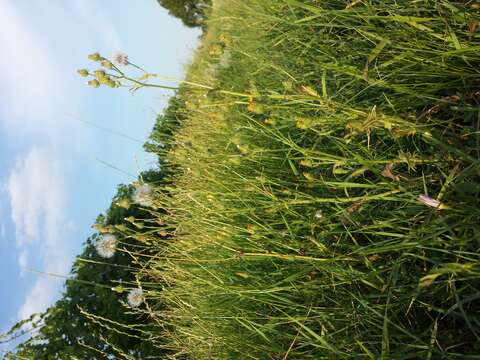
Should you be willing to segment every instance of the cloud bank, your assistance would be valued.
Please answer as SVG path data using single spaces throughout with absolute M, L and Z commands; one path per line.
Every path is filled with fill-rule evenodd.
M 21 267 L 28 268 L 32 264 L 39 265 L 46 272 L 65 274 L 69 271 L 71 255 L 71 244 L 68 240 L 73 226 L 67 215 L 67 195 L 62 168 L 60 163 L 53 153 L 46 148 L 34 147 L 26 155 L 19 158 L 9 176 L 6 187 L 10 202 L 11 219 L 15 227 L 17 248 L 19 252 L 18 262 Z M 38 278 L 26 298 L 18 313 L 19 318 L 24 318 L 35 312 L 43 311 L 50 304 L 57 293 L 58 284 L 50 278 Z
M 92 90 L 84 86 L 75 71 L 89 52 L 99 49 L 115 50 L 120 48 L 120 39 L 108 15 L 95 0 L 53 1 L 46 6 L 44 1 L 21 2 L 14 0 L 0 0 L 0 115 L 0 129 L 2 140 L 16 148 L 21 154 L 11 169 L 6 171 L 7 179 L 1 184 L 10 204 L 10 218 L 14 228 L 18 264 L 24 274 L 26 268 L 34 268 L 48 273 L 67 274 L 70 268 L 75 240 L 73 223 L 68 216 L 68 194 L 76 190 L 68 187 L 73 158 L 82 154 L 89 146 L 90 139 L 85 136 L 83 123 L 69 121 L 65 114 L 73 113 L 83 117 L 88 108 L 85 104 L 85 92 Z M 58 296 L 59 285 L 63 282 L 50 277 L 37 275 L 18 312 L 18 318 L 25 318 L 36 312 L 44 311 Z M 0 236 L 8 241 L 7 227 L 3 221 L 0 225 Z

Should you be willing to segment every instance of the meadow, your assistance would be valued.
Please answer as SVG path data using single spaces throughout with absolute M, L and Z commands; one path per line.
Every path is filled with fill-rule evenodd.
M 157 358 L 184 359 L 480 359 L 480 58 L 480 3 L 474 1 L 338 0 L 215 0 L 210 10 L 202 43 L 166 111 L 160 116 L 145 148 L 158 154 L 162 178 L 148 182 L 141 218 L 125 217 L 125 225 L 106 228 L 120 238 L 137 241 L 135 250 L 124 250 L 137 264 L 130 285 L 141 288 L 145 297 L 135 307 L 136 318 L 149 319 L 149 327 L 122 324 L 90 314 L 85 315 L 111 332 L 127 333 L 129 328 L 163 354 Z M 151 75 L 137 81 L 153 83 L 160 78 Z M 134 359 L 130 354 L 118 350 L 117 358 Z M 117 197 L 115 204 L 128 209 L 129 203 Z
M 150 302 L 162 305 L 162 311 L 153 311 L 174 358 L 225 359 L 480 359 L 479 324 L 479 215 L 479 145 L 480 55 L 478 27 L 480 3 L 463 1 L 377 1 L 215 0 L 202 46 L 188 70 L 187 81 L 209 86 L 209 90 L 185 83 L 152 134 L 165 168 L 172 170 L 166 185 L 157 188 L 157 205 L 166 211 L 158 219 L 172 226 L 168 240 L 153 242 L 159 253 L 138 276 L 166 285 L 147 294 Z

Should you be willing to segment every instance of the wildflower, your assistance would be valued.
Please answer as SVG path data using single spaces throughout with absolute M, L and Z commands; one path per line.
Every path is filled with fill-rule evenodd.
M 95 70 L 94 73 L 95 76 L 99 81 L 102 80 L 102 79 L 107 77 L 105 71 L 100 69 L 99 70 Z
M 109 234 L 102 236 L 101 240 L 98 241 L 96 245 L 96 249 L 99 255 L 104 258 L 111 258 L 115 253 L 117 248 L 117 244 L 118 242 L 115 236 L 110 234 Z
M 124 289 L 121 285 L 117 285 L 119 286 L 113 287 L 112 286 L 111 290 L 118 293 L 123 293 L 125 291 L 125 287 Z
M 120 52 L 118 52 L 113 55 L 113 61 L 119 65 L 129 65 L 128 55 L 124 53 Z
M 314 215 L 315 219 L 319 220 L 323 218 L 323 215 L 322 210 L 317 210 Z
M 93 225 L 92 224 L 92 228 L 96 229 L 97 230 L 101 233 L 108 233 L 110 231 L 109 227 L 104 225 L 105 224 L 97 223 Z
M 106 85 L 112 88 L 114 88 L 119 87 L 119 86 L 118 82 L 112 81 L 114 80 L 109 79 L 106 83 Z
M 122 208 L 129 209 L 131 204 L 130 199 L 126 198 L 123 198 L 121 199 L 115 203 L 118 206 Z
M 148 207 L 152 205 L 153 201 L 153 192 L 152 188 L 148 185 L 147 184 L 143 184 L 138 186 L 132 196 L 132 199 L 134 203 L 144 206 Z
M 85 77 L 87 77 L 89 75 L 89 71 L 86 69 L 80 69 L 78 70 L 77 71 L 77 72 L 80 76 Z
M 127 300 L 129 305 L 132 307 L 137 307 L 141 305 L 144 301 L 145 300 L 142 289 L 140 288 L 135 288 L 137 289 L 132 289 L 127 296 Z
M 98 88 L 100 86 L 100 82 L 98 80 L 94 79 L 89 81 L 88 80 L 88 85 L 94 87 L 94 88 Z
M 296 127 L 302 130 L 305 130 L 311 128 L 313 124 L 313 120 L 310 118 L 298 118 L 296 122 Z
M 95 52 L 95 53 L 88 55 L 88 59 L 89 59 L 93 61 L 98 61 L 102 60 L 102 58 L 98 52 Z
M 112 69 L 113 65 L 109 60 L 102 60 L 101 63 L 102 66 L 107 69 Z
M 423 204 L 437 209 L 442 209 L 447 207 L 439 201 L 430 197 L 426 195 L 421 195 L 416 199 Z

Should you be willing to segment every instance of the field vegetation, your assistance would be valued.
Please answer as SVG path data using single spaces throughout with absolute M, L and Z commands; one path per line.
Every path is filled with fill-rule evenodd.
M 141 337 L 149 345 L 147 358 L 116 346 L 99 347 L 119 358 L 222 359 L 480 359 L 480 106 L 480 3 L 474 1 L 278 0 L 215 0 L 208 13 L 202 44 L 166 111 L 159 117 L 145 148 L 158 154 L 162 178 L 152 181 L 140 178 L 152 190 L 151 201 L 141 205 L 141 218 L 128 217 L 127 225 L 107 228 L 120 239 L 135 240 L 136 251 L 119 244 L 119 252 L 130 256 L 135 266 L 126 287 L 142 288 L 145 302 L 129 311 L 145 324 L 111 322 L 88 313 L 105 332 Z M 131 206 L 117 197 L 116 206 Z

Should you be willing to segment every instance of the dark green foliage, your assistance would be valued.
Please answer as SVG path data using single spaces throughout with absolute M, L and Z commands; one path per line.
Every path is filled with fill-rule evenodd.
M 169 11 L 169 14 L 178 18 L 183 22 L 183 24 L 189 27 L 203 26 L 205 18 L 205 9 L 211 4 L 211 0 L 158 0 L 158 3 Z
M 130 198 L 135 188 L 131 185 L 120 185 L 111 205 L 106 214 L 98 216 L 96 227 L 114 234 L 120 241 L 119 250 L 112 258 L 106 259 L 100 257 L 95 248 L 96 241 L 101 237 L 100 233 L 93 234 L 86 240 L 83 253 L 74 262 L 71 272 L 71 276 L 66 282 L 63 297 L 53 306 L 40 316 L 40 320 L 20 322 L 11 334 L 19 334 L 25 325 L 36 323 L 37 329 L 33 332 L 34 336 L 18 346 L 16 355 L 10 354 L 5 358 L 60 359 L 104 359 L 107 354 L 116 356 L 120 353 L 128 354 L 136 359 L 145 359 L 151 356 L 159 357 L 163 352 L 147 340 L 152 337 L 150 320 L 147 314 L 135 313 L 126 305 L 126 296 L 129 288 L 136 288 L 135 273 L 141 265 L 141 257 L 130 254 L 148 254 L 149 250 L 143 246 L 130 234 L 140 235 L 148 230 L 138 229 L 139 222 L 129 222 L 125 220 L 128 216 L 147 221 L 151 216 L 148 212 L 133 204 L 127 208 L 117 205 Z M 153 183 L 161 181 L 163 175 L 153 170 L 142 173 L 142 179 Z

